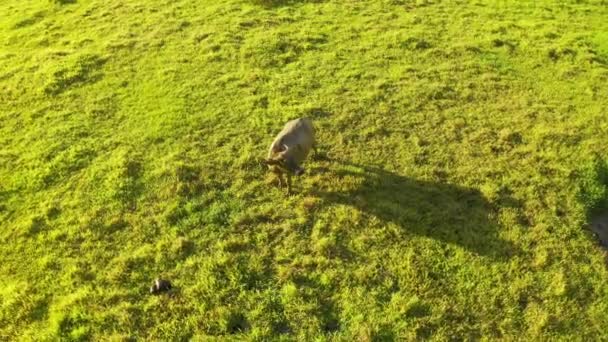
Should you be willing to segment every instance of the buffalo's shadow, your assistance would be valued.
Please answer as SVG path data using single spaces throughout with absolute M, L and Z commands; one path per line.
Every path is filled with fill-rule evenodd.
M 499 237 L 500 226 L 498 222 L 496 209 L 478 190 L 455 185 L 413 179 L 374 167 L 343 163 L 339 163 L 336 170 L 330 171 L 333 177 L 357 184 L 344 191 L 344 189 L 327 192 L 320 191 L 318 195 L 330 202 L 354 206 L 364 212 L 387 222 L 392 222 L 400 227 L 407 233 L 426 236 L 445 243 L 460 246 L 475 254 L 500 259 L 507 259 L 517 253 L 517 248 L 509 241 L 504 240 Z M 508 196 L 497 200 L 500 205 L 519 206 L 518 202 Z
M 265 7 L 270 8 L 289 6 L 296 5 L 296 4 L 313 3 L 320 3 L 324 1 L 325 0 L 251 0 L 252 3 Z

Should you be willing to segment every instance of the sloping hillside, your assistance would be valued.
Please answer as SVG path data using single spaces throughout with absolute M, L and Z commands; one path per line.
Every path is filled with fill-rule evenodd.
M 608 207 L 608 7 L 604 1 L 372 0 L 279 1 L 267 0 L 123 0 L 4 0 L 0 8 L 0 340 L 174 340 L 214 338 L 240 340 L 411 340 L 415 339 L 608 340 L 608 275 L 605 254 L 586 225 L 592 215 Z M 261 164 L 269 144 L 287 120 L 302 116 L 312 118 L 318 131 L 321 155 L 306 161 L 307 174 L 294 181 L 294 196 L 286 196 Z M 170 294 L 150 295 L 148 289 L 158 275 L 175 285 Z

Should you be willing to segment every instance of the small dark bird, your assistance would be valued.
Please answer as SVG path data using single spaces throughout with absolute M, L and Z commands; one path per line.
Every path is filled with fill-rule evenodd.
M 169 291 L 172 287 L 170 281 L 158 278 L 154 281 L 154 283 L 150 288 L 150 293 L 153 294 L 158 294 L 160 293 Z

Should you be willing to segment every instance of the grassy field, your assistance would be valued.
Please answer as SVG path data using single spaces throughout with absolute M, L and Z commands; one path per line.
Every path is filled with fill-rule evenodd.
M 605 1 L 328 0 L 324 1 L 220 0 L 195 1 L 7 0 L 0 2 L 0 340 L 183 340 L 187 339 L 308 340 L 607 340 L 608 332 L 608 274 L 605 255 L 586 225 L 593 214 L 608 208 L 608 6 Z M 295 195 L 287 197 L 260 163 L 272 139 L 287 120 L 301 116 L 312 117 L 318 132 L 321 155 L 306 162 L 307 174 L 294 182 Z M 147 290 L 157 275 L 171 280 L 176 288 L 171 295 L 151 296 Z

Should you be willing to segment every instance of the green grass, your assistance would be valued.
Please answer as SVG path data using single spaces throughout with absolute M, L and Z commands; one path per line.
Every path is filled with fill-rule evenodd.
M 376 0 L 274 1 L 254 0 L 180 1 L 22 1 L 10 0 L 0 3 L 0 340 L 171 340 L 211 338 L 241 340 L 411 340 L 415 339 L 608 340 L 608 273 L 604 254 L 585 225 L 591 213 L 608 209 L 608 112 L 608 8 L 603 1 Z M 307 175 L 294 182 L 296 196 L 286 197 L 259 163 L 274 136 L 289 118 L 310 116 L 317 127 L 322 156 L 306 161 Z M 150 296 L 146 291 L 158 275 L 171 280 L 176 288 L 172 296 Z

